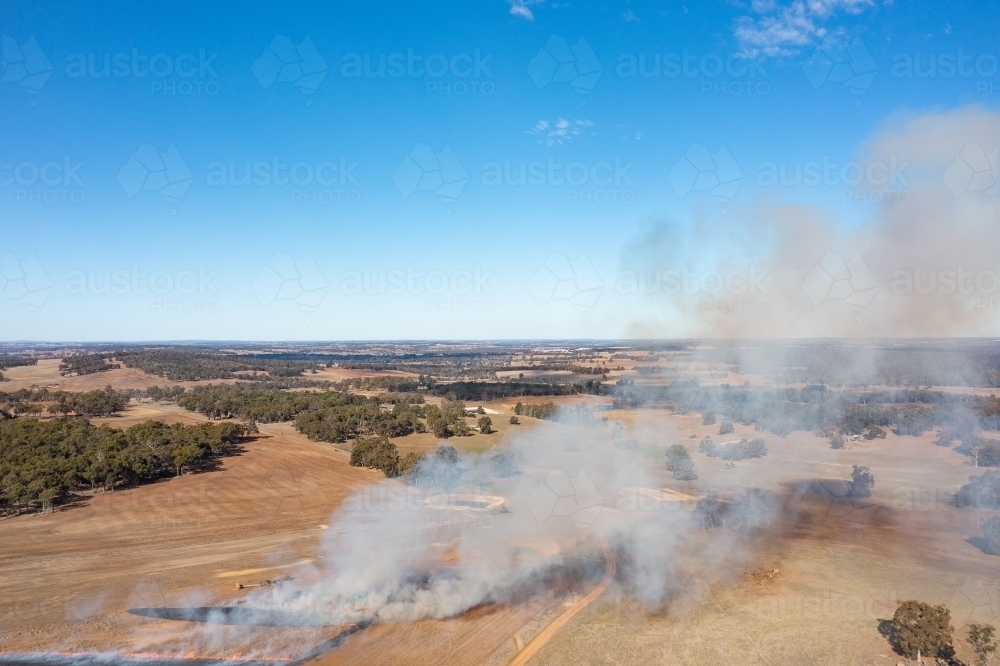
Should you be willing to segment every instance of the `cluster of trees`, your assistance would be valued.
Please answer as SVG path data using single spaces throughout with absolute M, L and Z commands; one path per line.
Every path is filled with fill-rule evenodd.
M 425 411 L 419 405 L 395 404 L 391 411 L 382 410 L 377 399 L 351 394 L 331 394 L 344 397 L 340 401 L 329 399 L 323 404 L 318 403 L 297 413 L 295 417 L 295 428 L 311 439 L 330 442 L 343 442 L 350 438 L 368 435 L 376 435 L 382 438 L 399 437 L 426 430 L 419 419 Z
M 940 663 L 956 663 L 953 634 L 954 630 L 949 609 L 943 605 L 934 606 L 915 600 L 900 601 L 892 619 L 888 626 L 880 626 L 880 630 L 889 640 L 896 652 L 910 659 L 921 660 L 926 657 L 934 658 Z M 992 661 L 993 654 L 997 651 L 996 629 L 993 625 L 972 623 L 967 626 L 967 642 L 975 654 L 977 666 L 984 666 Z
M 958 507 L 972 507 L 986 509 L 1000 509 L 1000 472 L 987 472 L 979 476 L 973 476 L 969 478 L 969 482 L 963 485 L 956 494 L 953 502 Z
M 178 403 L 186 409 L 201 413 L 213 419 L 234 418 L 265 423 L 293 420 L 302 411 L 330 406 L 377 404 L 377 400 L 347 393 L 306 391 L 296 392 L 282 390 L 263 383 L 239 383 L 231 385 L 212 385 L 196 387 L 179 396 Z
M 129 367 L 137 368 L 149 374 L 161 376 L 174 381 L 187 381 L 217 379 L 228 379 L 248 375 L 256 377 L 257 373 L 266 372 L 269 377 L 296 377 L 307 371 L 316 371 L 320 366 L 318 362 L 285 359 L 277 355 L 255 355 L 224 353 L 214 353 L 194 350 L 168 349 L 145 349 L 136 351 L 123 351 L 116 353 L 116 358 Z
M 262 383 L 240 383 L 233 385 L 211 385 L 192 389 L 179 396 L 178 403 L 186 409 L 204 414 L 214 419 L 237 418 L 245 421 L 262 423 L 294 420 L 296 429 L 316 441 L 343 442 L 354 437 L 367 436 L 394 438 L 429 430 L 439 437 L 464 436 L 472 434 L 467 422 L 465 404 L 459 401 L 447 401 L 441 406 L 426 404 L 399 394 L 382 394 L 377 397 L 368 397 L 348 392 L 286 391 Z M 492 420 L 484 416 L 478 424 L 485 434 L 492 432 Z
M 719 457 L 724 460 L 732 461 L 763 457 L 767 455 L 767 447 L 764 439 L 760 438 L 750 439 L 744 438 L 737 442 L 732 442 L 721 445 L 716 444 L 710 437 L 702 438 L 698 450 L 710 457 Z
M 915 600 L 900 601 L 891 621 L 880 621 L 879 630 L 890 642 L 895 651 L 909 659 L 934 658 L 938 663 L 959 664 L 955 658 L 954 629 L 951 623 L 950 609 L 943 605 L 932 605 Z M 985 666 L 990 663 L 997 650 L 996 628 L 988 624 L 970 623 L 967 627 L 966 640 L 976 656 L 976 666 Z
M 447 438 L 453 436 L 469 436 L 471 432 L 465 419 L 466 415 L 466 410 L 464 402 L 458 401 L 449 401 L 440 406 L 434 405 L 425 405 L 422 412 L 426 420 L 426 428 L 438 438 Z
M 415 391 L 431 382 L 430 378 L 421 375 L 417 379 L 398 377 L 361 377 L 345 379 L 333 385 L 333 389 L 346 392 L 351 390 L 368 392 L 379 391 L 391 393 L 409 393 Z
M 519 402 L 515 405 L 514 410 L 515 415 L 550 420 L 555 417 L 557 410 L 556 406 L 552 401 L 538 404 L 523 404 Z
M 132 485 L 203 466 L 213 458 L 230 453 L 235 445 L 256 429 L 249 426 L 231 422 L 216 424 L 168 425 L 155 421 L 144 422 L 123 430 L 107 426 L 95 427 L 83 418 L 61 418 L 45 421 L 34 419 L 15 419 L 0 421 L 0 507 L 17 512 L 38 504 L 47 507 L 66 499 L 71 492 L 84 488 L 114 489 L 122 485 Z
M 672 478 L 676 480 L 693 480 L 698 478 L 694 471 L 693 461 L 685 446 L 681 444 L 674 444 L 667 449 L 666 456 L 666 469 L 672 472 Z
M 397 447 L 386 438 L 387 437 L 358 438 L 353 444 L 350 456 L 350 465 L 381 470 L 387 477 L 394 477 L 400 474 L 400 458 Z
M 63 358 L 59 366 L 60 374 L 64 376 L 73 374 L 78 375 L 83 375 L 97 373 L 119 368 L 122 366 L 117 363 L 111 363 L 108 359 L 113 357 L 113 354 L 93 353 L 86 353 L 82 354 L 76 354 Z
M 47 411 L 51 414 L 67 415 L 72 414 L 89 417 L 106 416 L 122 410 L 129 401 L 129 393 L 116 391 L 108 387 L 103 390 L 80 392 L 50 391 L 46 389 L 23 389 L 8 393 L 0 392 L 0 419 L 26 414 L 39 414 L 46 410 L 44 406 L 48 402 Z

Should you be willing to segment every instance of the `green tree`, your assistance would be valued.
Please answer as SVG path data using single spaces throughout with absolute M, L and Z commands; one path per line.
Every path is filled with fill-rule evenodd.
M 716 417 L 713 411 L 708 411 L 703 414 L 703 425 L 714 425 L 716 422 Z
M 1000 555 L 1000 517 L 992 517 L 983 524 L 984 541 L 983 550 L 987 553 L 995 555 Z
M 943 605 L 934 606 L 914 600 L 900 602 L 893 616 L 893 625 L 896 631 L 899 651 L 908 658 L 913 659 L 920 657 L 939 657 L 949 659 L 954 653 L 952 637 L 953 629 L 951 625 L 950 611 Z
M 977 666 L 984 666 L 988 664 L 992 661 L 992 655 L 997 651 L 997 644 L 995 636 L 995 629 L 992 625 L 980 624 L 970 624 L 968 630 L 968 642 L 976 654 L 977 658 Z
M 492 425 L 492 421 L 489 416 L 481 416 L 478 420 L 478 425 L 480 430 L 482 434 L 490 434 L 493 432 Z
M 723 526 L 723 520 L 722 507 L 715 497 L 710 494 L 697 502 L 696 507 L 699 523 L 703 529 L 709 529 Z
M 734 433 L 734 426 L 732 422 L 728 421 L 723 421 L 720 426 L 719 435 L 723 435 L 730 434 Z
M 350 461 L 351 465 L 371 468 L 380 470 L 388 477 L 396 477 L 399 473 L 400 461 L 397 447 L 385 437 L 374 437 L 372 438 L 358 438 L 352 447 Z
M 513 452 L 508 451 L 504 451 L 492 457 L 490 461 L 491 470 L 493 474 L 499 477 L 510 477 L 520 474 Z
M 845 444 L 843 436 L 837 434 L 832 436 L 830 440 L 830 445 L 832 449 L 843 449 Z
M 853 465 L 852 479 L 849 485 L 849 495 L 857 497 L 867 497 L 871 496 L 874 485 L 874 478 L 870 471 L 869 467 Z

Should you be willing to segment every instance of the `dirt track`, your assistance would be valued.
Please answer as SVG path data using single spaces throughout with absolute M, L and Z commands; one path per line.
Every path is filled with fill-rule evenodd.
M 603 593 L 613 580 L 616 572 L 616 562 L 608 542 L 599 528 L 595 528 L 595 533 L 601 545 L 606 563 L 605 574 L 596 587 L 587 595 L 574 603 L 528 644 L 511 663 L 510 666 L 524 666 L 562 627 Z

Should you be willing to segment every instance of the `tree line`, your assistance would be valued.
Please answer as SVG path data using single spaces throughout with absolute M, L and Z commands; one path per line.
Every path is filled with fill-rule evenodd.
M 17 513 L 35 506 L 49 507 L 66 500 L 73 491 L 100 487 L 106 490 L 150 481 L 163 476 L 203 467 L 213 459 L 231 453 L 236 445 L 255 430 L 252 426 L 232 422 L 186 426 L 181 424 L 169 425 L 156 421 L 148 421 L 123 430 L 106 426 L 95 427 L 83 418 L 61 418 L 47 421 L 28 418 L 0 421 L 0 509 Z
M 201 413 L 213 419 L 236 418 L 244 421 L 261 423 L 293 421 L 297 429 L 311 439 L 338 443 L 361 436 L 400 437 L 417 432 L 429 431 L 442 438 L 471 435 L 464 403 L 460 401 L 447 401 L 441 406 L 419 403 L 416 395 L 411 399 L 402 399 L 399 395 L 387 394 L 371 397 L 346 392 L 286 391 L 259 384 L 197 386 L 178 397 L 178 403 L 186 409 Z
M 146 349 L 137 351 L 122 351 L 115 353 L 115 357 L 127 366 L 139 369 L 149 374 L 160 376 L 176 381 L 187 381 L 221 379 L 230 379 L 249 374 L 264 373 L 271 377 L 296 377 L 307 371 L 316 371 L 322 364 L 315 362 L 283 359 L 262 355 L 199 352 L 175 349 Z

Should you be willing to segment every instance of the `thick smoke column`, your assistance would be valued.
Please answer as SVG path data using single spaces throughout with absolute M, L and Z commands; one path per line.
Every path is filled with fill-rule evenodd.
M 1000 115 L 976 107 L 912 118 L 895 118 L 857 149 L 854 164 L 861 184 L 844 190 L 841 206 L 788 203 L 783 194 L 801 195 L 805 188 L 768 188 L 745 208 L 730 204 L 726 216 L 714 216 L 702 209 L 690 224 L 655 223 L 623 250 L 618 292 L 637 295 L 630 311 L 632 335 L 662 337 L 759 338 L 995 335 L 1000 318 L 1000 265 L 995 256 L 1000 243 L 1000 172 L 996 156 L 1000 138 Z M 788 172 L 793 181 L 798 165 L 786 165 Z

